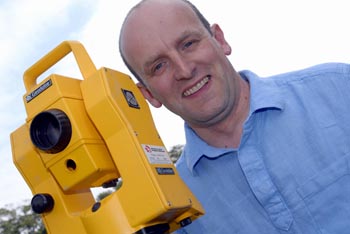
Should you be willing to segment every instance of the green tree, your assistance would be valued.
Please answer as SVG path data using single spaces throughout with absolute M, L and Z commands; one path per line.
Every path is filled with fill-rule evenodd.
M 170 149 L 169 153 L 170 157 L 173 162 L 173 163 L 177 163 L 176 162 L 180 156 L 183 150 L 184 146 L 184 145 L 179 144 L 174 146 Z
M 20 205 L 16 207 L 7 206 L 4 208 L 0 208 L 0 233 L 3 234 L 42 234 L 46 233 L 44 225 L 41 219 L 40 215 L 34 213 L 31 209 L 31 205 Z

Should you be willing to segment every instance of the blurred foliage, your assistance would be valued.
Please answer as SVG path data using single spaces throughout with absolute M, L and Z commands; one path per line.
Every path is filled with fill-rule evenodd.
M 39 215 L 34 213 L 31 209 L 31 205 L 20 205 L 15 207 L 9 206 L 5 206 L 4 208 L 0 208 L 0 233 L 3 234 L 47 234 L 43 223 Z
M 169 153 L 170 157 L 173 162 L 173 163 L 177 163 L 176 162 L 179 158 L 180 157 L 184 147 L 184 145 L 179 144 L 174 146 L 170 149 Z

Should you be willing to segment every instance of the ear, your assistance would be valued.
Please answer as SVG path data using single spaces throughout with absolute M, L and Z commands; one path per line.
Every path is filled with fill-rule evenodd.
M 220 45 L 226 55 L 230 55 L 231 53 L 231 47 L 227 42 L 225 39 L 224 34 L 219 25 L 217 24 L 213 24 L 211 27 L 211 29 L 213 36 Z
M 144 97 L 153 107 L 158 108 L 162 106 L 162 103 L 155 98 L 153 96 L 149 89 L 143 84 L 142 83 L 138 83 L 136 84 L 139 89 Z

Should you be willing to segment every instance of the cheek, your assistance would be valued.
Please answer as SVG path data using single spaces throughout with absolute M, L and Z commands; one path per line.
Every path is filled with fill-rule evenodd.
M 159 81 L 156 81 L 149 84 L 150 89 L 154 97 L 163 102 L 163 101 L 168 99 L 171 95 L 173 93 L 172 89 L 172 85 L 167 81 L 159 79 Z
M 168 65 L 164 72 L 160 75 L 152 78 L 150 85 L 153 87 L 154 87 L 155 91 L 159 93 L 166 93 L 173 89 L 175 89 L 174 88 L 176 84 L 174 76 L 174 72 L 171 66 Z
M 221 47 L 216 43 L 212 41 L 206 41 L 206 42 L 201 44 L 197 51 L 202 54 L 202 56 L 212 57 L 216 57 L 218 53 L 219 54 L 224 54 L 224 53 Z

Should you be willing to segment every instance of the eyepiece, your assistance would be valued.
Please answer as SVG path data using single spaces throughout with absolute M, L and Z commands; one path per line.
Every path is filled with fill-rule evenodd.
M 72 133 L 71 123 L 68 117 L 62 110 L 56 109 L 51 109 L 42 112 L 35 116 L 30 126 L 30 135 L 32 143 L 38 148 L 43 151 L 47 153 L 54 154 L 60 152 L 66 148 L 70 141 Z

